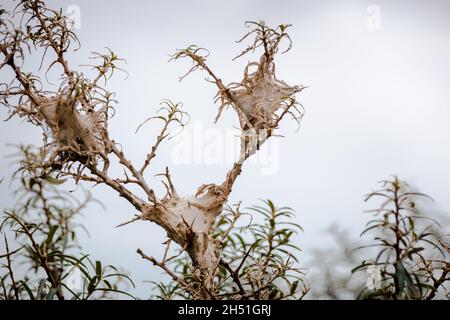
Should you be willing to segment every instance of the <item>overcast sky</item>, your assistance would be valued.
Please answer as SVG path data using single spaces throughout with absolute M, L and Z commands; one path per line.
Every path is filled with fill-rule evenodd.
M 89 1 L 48 1 L 53 6 L 61 6 L 69 15 L 80 9 L 78 34 L 82 48 L 70 57 L 72 67 L 89 63 L 90 51 L 101 51 L 108 47 L 127 60 L 128 79 L 118 73 L 108 85 L 109 90 L 116 91 L 119 102 L 116 115 L 111 121 L 111 136 L 122 144 L 132 161 L 142 162 L 158 128 L 153 122 L 134 135 L 137 125 L 155 112 L 161 99 L 168 98 L 176 102 L 182 101 L 191 118 L 186 135 L 167 143 L 160 149 L 151 173 L 160 173 L 166 165 L 170 166 L 176 187 L 182 195 L 192 194 L 201 183 L 221 182 L 230 166 L 225 154 L 210 158 L 204 149 L 228 141 L 238 120 L 230 109 L 216 126 L 213 122 L 218 106 L 213 104 L 216 87 L 204 81 L 205 74 L 198 72 L 178 83 L 178 78 L 191 66 L 188 62 L 168 62 L 169 54 L 194 43 L 210 50 L 209 65 L 227 83 L 241 80 L 243 67 L 254 55 L 231 61 L 245 46 L 235 43 L 247 30 L 244 25 L 245 20 L 264 20 L 271 26 L 289 22 L 294 49 L 277 58 L 277 77 L 289 83 L 309 86 L 297 96 L 307 111 L 298 132 L 294 123 L 284 122 L 279 133 L 285 137 L 275 139 L 264 147 L 260 159 L 246 165 L 234 188 L 230 202 L 243 201 L 243 206 L 257 204 L 259 198 L 271 198 L 277 205 L 293 207 L 305 232 L 298 240 L 305 260 L 312 248 L 329 245 L 324 230 L 334 220 L 358 234 L 368 217 L 362 211 L 371 207 L 363 202 L 363 195 L 377 187 L 377 182 L 395 173 L 435 199 L 430 209 L 444 212 L 450 210 L 450 89 L 450 2 L 446 1 L 224 1 Z M 162 272 L 142 260 L 135 252 L 139 246 L 149 255 L 160 256 L 165 233 L 159 227 L 148 222 L 138 222 L 119 229 L 112 228 L 135 214 L 134 209 L 112 191 L 99 187 L 92 191 L 106 206 L 106 212 L 93 205 L 87 210 L 85 222 L 92 238 L 83 240 L 85 251 L 105 261 L 128 269 L 137 283 L 136 293 L 145 298 L 151 287 L 142 280 L 158 280 Z M 0 125 L 0 177 L 10 177 L 15 167 L 8 167 L 4 156 L 13 151 L 7 143 L 40 143 L 40 131 L 17 119 Z M 189 142 L 195 151 L 191 161 L 177 157 L 177 149 Z M 12 204 L 10 186 L 2 182 L 0 189 L 2 208 Z M 28 67 L 36 68 L 40 57 L 33 57 Z M 151 178 L 156 190 L 161 190 L 159 181 Z M 6 118 L 6 110 L 0 110 L 1 117 Z M 11 7 L 11 1 L 5 1 L 7 9 Z

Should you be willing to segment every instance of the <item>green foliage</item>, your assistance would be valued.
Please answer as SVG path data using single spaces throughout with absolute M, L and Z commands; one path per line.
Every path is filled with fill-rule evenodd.
M 310 267 L 308 276 L 308 280 L 311 285 L 311 289 L 308 295 L 308 299 L 333 300 L 347 300 L 354 299 L 357 293 L 363 289 L 366 285 L 367 275 L 362 272 L 354 274 L 350 272 L 352 268 L 363 260 L 364 256 L 362 250 L 354 251 L 355 246 L 362 245 L 362 242 L 350 232 L 347 227 L 340 226 L 338 223 L 332 223 L 325 231 L 325 236 L 331 240 L 332 245 L 325 246 L 321 243 L 317 248 L 311 250 L 312 258 L 308 263 Z M 321 237 L 325 241 L 324 236 Z
M 297 255 L 300 250 L 293 240 L 293 236 L 302 230 L 300 226 L 292 222 L 294 215 L 293 209 L 286 207 L 278 208 L 269 200 L 265 200 L 263 206 L 256 206 L 249 208 L 246 213 L 241 213 L 238 208 L 227 207 L 224 211 L 214 227 L 214 239 L 222 244 L 221 258 L 219 268 L 215 280 L 215 289 L 214 296 L 218 299 L 302 299 L 308 290 L 304 277 L 304 270 L 299 267 Z M 181 254 L 170 262 L 172 270 L 177 274 L 181 274 L 187 286 L 183 286 L 175 282 L 163 283 L 165 282 L 155 283 L 158 293 L 154 296 L 160 299 L 193 298 L 190 294 L 190 288 L 198 288 L 201 284 L 187 255 Z M 236 224 L 242 215 L 249 217 L 249 221 L 238 226 Z
M 380 278 L 373 287 L 367 287 L 359 293 L 358 298 L 381 299 L 432 299 L 439 293 L 443 295 L 448 295 L 445 284 L 449 280 L 450 264 L 450 247 L 448 241 L 448 235 L 443 235 L 438 222 L 422 214 L 419 210 L 416 201 L 420 198 L 430 198 L 424 194 L 412 191 L 406 182 L 394 177 L 391 181 L 382 181 L 382 189 L 372 192 L 367 196 L 366 201 L 375 197 L 381 200 L 380 207 L 371 211 L 375 217 L 366 224 L 366 228 L 362 234 L 374 233 L 373 242 L 360 248 L 371 248 L 376 251 L 373 259 L 365 260 L 351 272 L 366 270 L 378 273 Z

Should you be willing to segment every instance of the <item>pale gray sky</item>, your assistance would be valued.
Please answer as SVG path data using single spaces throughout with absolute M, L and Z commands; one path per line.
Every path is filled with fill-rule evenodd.
M 310 87 L 297 96 L 307 111 L 298 133 L 293 123 L 284 123 L 280 132 L 283 136 L 272 146 L 277 155 L 278 170 L 273 174 L 263 174 L 257 164 L 246 165 L 230 199 L 232 203 L 242 199 L 244 206 L 256 204 L 259 198 L 269 198 L 281 206 L 290 206 L 297 211 L 297 221 L 306 231 L 299 239 L 305 258 L 312 248 L 329 244 L 323 231 L 331 222 L 336 221 L 358 234 L 367 218 L 361 211 L 370 207 L 363 202 L 363 195 L 376 187 L 378 181 L 397 174 L 433 197 L 435 210 L 450 210 L 450 92 L 447 87 L 450 82 L 450 2 L 446 1 L 236 1 L 132 1 L 127 2 L 70 0 L 48 2 L 65 10 L 72 4 L 80 8 L 80 28 L 77 32 L 82 44 L 81 49 L 72 55 L 71 66 L 87 64 L 89 53 L 108 47 L 127 60 L 128 80 L 118 73 L 108 85 L 109 90 L 116 91 L 119 102 L 116 115 L 111 122 L 111 136 L 122 144 L 132 160 L 142 161 L 158 128 L 151 124 L 135 135 L 137 125 L 156 110 L 162 98 L 182 101 L 192 120 L 186 131 L 192 133 L 196 127 L 216 128 L 223 132 L 237 124 L 234 114 L 228 110 L 217 125 L 212 124 L 218 108 L 211 103 L 216 89 L 204 80 L 205 75 L 199 72 L 179 83 L 178 79 L 191 65 L 187 62 L 168 63 L 168 54 L 194 43 L 211 51 L 208 63 L 225 82 L 239 81 L 242 76 L 242 68 L 251 57 L 230 61 L 245 47 L 235 43 L 246 31 L 244 21 L 264 19 L 270 26 L 290 22 L 293 50 L 278 58 L 278 77 L 292 84 L 302 84 Z M 151 286 L 140 281 L 159 279 L 161 272 L 139 258 L 135 251 L 140 246 L 146 253 L 158 257 L 161 253 L 164 233 L 159 227 L 147 222 L 135 223 L 120 229 L 112 228 L 135 214 L 131 206 L 106 188 L 98 187 L 92 191 L 107 207 L 106 213 L 93 205 L 86 213 L 86 223 L 92 237 L 83 241 L 84 249 L 106 262 L 122 266 L 130 271 L 138 286 L 135 292 L 144 298 Z M 151 172 L 159 174 L 166 164 L 171 168 L 176 186 L 182 194 L 192 194 L 201 183 L 221 182 L 230 164 L 180 164 L 173 160 L 172 152 L 176 141 L 162 146 Z M 17 119 L 0 125 L 0 177 L 9 177 L 15 168 L 7 166 L 3 156 L 12 151 L 6 143 L 40 143 L 40 131 Z M 380 9 L 380 29 L 374 29 L 367 11 L 372 4 Z M 0 196 L 2 207 L 11 205 L 11 192 L 4 182 L 0 187 Z M 35 69 L 40 58 L 34 56 L 28 66 Z M 153 179 L 156 189 L 160 190 L 159 181 Z M 0 110 L 1 117 L 6 118 L 6 110 Z M 6 1 L 5 8 L 10 8 L 12 2 Z

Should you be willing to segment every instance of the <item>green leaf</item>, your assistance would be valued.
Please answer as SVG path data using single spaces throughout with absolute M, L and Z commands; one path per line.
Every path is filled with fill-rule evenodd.
M 407 254 L 410 259 L 412 259 L 412 255 L 424 250 L 424 248 L 422 247 L 417 247 L 415 248 L 414 248 L 407 253 L 409 254 Z
M 408 273 L 403 264 L 401 261 L 397 261 L 395 264 L 395 276 L 397 277 L 398 281 L 398 289 L 401 294 L 407 286 L 407 282 L 410 282 L 410 278 Z
M 41 279 L 39 283 L 38 289 L 36 294 L 38 298 L 38 299 L 42 299 L 42 298 L 45 293 L 45 291 L 46 279 Z
M 61 282 L 61 286 L 62 286 L 69 291 L 72 295 L 71 301 L 72 300 L 80 300 L 80 295 L 73 291 L 70 287 L 65 284 L 66 283 Z
M 113 289 L 100 288 L 96 290 L 99 291 L 113 292 L 125 295 L 135 300 L 136 300 L 136 297 L 135 297 L 128 293 L 120 290 L 114 289 Z
M 352 274 L 359 270 L 364 269 L 371 265 L 375 265 L 374 264 L 369 262 L 363 261 L 361 264 L 351 270 L 351 272 Z
M 107 285 L 108 289 L 112 289 L 112 285 L 111 284 L 108 280 L 104 279 L 103 282 Z
M 88 287 L 88 294 L 91 294 L 95 289 L 97 285 L 97 278 L 98 280 L 97 276 L 94 276 L 90 281 Z
M 46 300 L 53 300 L 55 296 L 56 292 L 56 289 L 55 288 L 51 288 L 48 293 L 46 297 Z
M 275 224 L 275 220 L 273 219 L 269 219 L 269 221 L 271 228 L 274 228 Z
M 130 282 L 133 287 L 135 287 L 135 285 L 132 279 L 128 276 L 124 274 L 120 273 L 116 273 L 112 274 L 108 274 L 107 276 L 103 277 L 103 279 L 110 277 L 122 277 L 126 279 Z M 102 280 L 105 281 L 107 280 Z M 188 267 L 187 265 L 186 267 Z
M 278 289 L 274 288 L 270 293 L 268 299 L 270 300 L 275 298 L 279 293 Z

